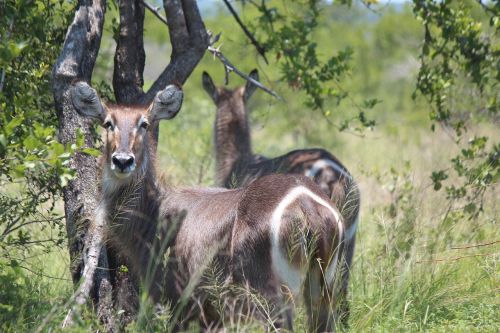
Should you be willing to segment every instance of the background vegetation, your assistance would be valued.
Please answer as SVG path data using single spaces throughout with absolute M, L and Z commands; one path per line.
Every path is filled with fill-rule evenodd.
M 247 73 L 257 66 L 263 82 L 284 98 L 281 102 L 259 91 L 250 102 L 254 151 L 271 157 L 301 147 L 324 147 L 339 157 L 357 178 L 362 192 L 362 214 L 350 291 L 351 310 L 350 326 L 352 331 L 372 331 L 495 332 L 500 330 L 498 291 L 499 280 L 498 135 L 498 16 L 486 14 L 475 1 L 451 3 L 451 11 L 419 1 L 409 4 L 385 4 L 374 10 L 355 2 L 351 5 L 321 3 L 318 22 L 307 34 L 314 43 L 319 65 L 341 55 L 350 62 L 329 80 L 305 90 L 300 77 L 287 70 L 283 46 L 263 26 L 262 12 L 244 0 L 240 13 L 262 42 L 267 43 L 271 65 L 266 65 L 222 6 L 200 1 L 208 30 L 223 33 L 219 43 L 224 54 Z M 0 157 L 0 331 L 58 330 L 72 289 L 58 193 L 72 173 L 64 167 L 65 158 L 80 146 L 62 147 L 55 140 L 56 123 L 49 82 L 50 70 L 64 38 L 72 5 L 51 1 L 41 3 L 14 1 L 0 5 L 1 35 L 0 68 L 5 74 L 0 91 L 1 112 Z M 185 85 L 185 102 L 181 113 L 172 121 L 161 124 L 158 165 L 173 184 L 193 185 L 213 183 L 212 125 L 215 114 L 214 104 L 201 88 L 201 72 L 206 69 L 221 85 L 224 80 L 223 66 L 208 53 Z M 146 86 L 169 61 L 168 30 L 148 12 L 146 18 Z M 114 32 L 117 22 L 116 8 L 110 6 L 106 19 L 106 32 L 93 79 L 103 96 L 113 97 L 110 91 Z M 160 330 L 168 323 L 168 312 L 164 317 L 145 308 L 129 331 Z M 284 2 L 274 2 L 277 12 L 287 14 L 287 21 L 274 23 L 282 27 L 302 17 Z M 72 330 L 85 332 L 100 327 L 91 312 Z M 230 87 L 243 84 L 236 76 L 230 75 Z M 445 20 L 457 29 L 442 30 Z M 296 326 L 301 330 L 303 317 L 298 316 Z M 314 64 L 302 70 L 305 78 Z M 498 1 L 484 3 L 497 9 Z M 422 42 L 427 41 L 428 49 L 422 53 Z

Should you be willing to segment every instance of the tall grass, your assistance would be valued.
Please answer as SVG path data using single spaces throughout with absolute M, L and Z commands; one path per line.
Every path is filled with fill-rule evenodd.
M 355 43 L 358 58 L 353 76 L 346 86 L 355 98 L 379 97 L 385 101 L 367 115 L 376 118 L 379 124 L 374 131 L 363 135 L 339 134 L 320 113 L 304 110 L 296 93 L 276 82 L 264 80 L 285 97 L 286 103 L 276 102 L 258 93 L 251 101 L 253 127 L 253 145 L 256 153 L 272 156 L 280 155 L 292 149 L 320 146 L 330 150 L 349 168 L 360 186 L 362 208 L 348 297 L 351 305 L 349 329 L 338 327 L 339 331 L 364 332 L 500 332 L 499 276 L 500 230 L 498 226 L 498 185 L 487 195 L 484 211 L 472 221 L 455 205 L 451 206 L 443 194 L 432 190 L 431 171 L 446 168 L 458 148 L 442 131 L 430 132 L 425 103 L 409 98 L 414 86 L 411 70 L 404 74 L 410 78 L 396 80 L 387 74 L 399 63 L 415 52 L 416 46 L 409 50 L 391 45 L 382 54 L 373 54 L 376 44 L 367 40 L 367 31 L 374 27 L 342 21 L 335 27 L 326 26 L 319 36 L 325 35 L 329 43 L 319 43 L 329 48 L 332 31 L 336 32 L 336 46 Z M 68 268 L 69 260 L 66 249 L 53 248 L 49 253 L 37 252 L 23 264 L 31 270 L 9 267 L 0 261 L 0 332 L 46 331 L 57 332 L 67 310 L 65 306 L 73 290 Z M 222 79 L 223 70 L 215 71 L 212 58 L 208 54 L 185 86 L 186 98 L 182 111 L 174 120 L 162 123 L 159 148 L 159 163 L 168 180 L 177 185 L 213 185 L 212 129 L 215 107 L 201 89 L 201 70 L 209 70 L 211 75 Z M 171 329 L 176 307 L 167 304 L 160 308 L 150 304 L 144 292 L 140 297 L 139 313 L 136 320 L 126 327 L 127 332 L 162 332 Z M 232 59 L 241 59 L 241 68 L 248 70 L 256 66 L 255 59 L 247 56 L 252 52 L 242 44 L 243 36 L 235 30 L 234 35 L 225 35 L 223 51 Z M 241 316 L 225 318 L 228 332 L 260 332 L 263 324 Z M 100 325 L 92 309 L 88 309 L 70 332 L 97 331 Z M 222 309 L 225 305 L 220 295 L 235 291 L 251 297 L 257 296 L 247 290 L 227 290 L 228 286 L 212 284 L 208 292 L 215 305 Z M 231 18 L 221 15 L 215 19 L 207 19 L 207 26 L 217 33 L 226 25 L 233 27 Z M 300 305 L 295 311 L 294 326 L 297 332 L 305 332 L 307 325 L 304 310 Z M 399 37 L 399 27 L 421 26 L 411 21 L 411 12 L 402 19 L 394 18 L 399 25 L 385 23 L 385 27 L 398 26 L 398 30 L 385 29 Z M 498 138 L 497 128 L 481 125 L 470 131 L 470 136 L 483 132 L 494 138 Z M 101 63 L 107 73 L 99 76 L 99 67 L 94 77 L 110 77 L 111 57 L 103 52 Z M 342 117 L 353 105 L 346 103 L 337 105 L 332 117 Z M 402 38 L 411 44 L 412 40 L 421 41 L 421 32 L 412 30 L 411 36 Z M 163 26 L 154 26 L 149 19 L 148 32 L 158 34 L 165 31 Z M 256 297 L 260 310 L 270 314 L 269 305 Z M 198 331 L 197 323 L 192 323 L 189 330 Z M 214 268 L 206 273 L 216 276 L 218 271 Z M 383 59 L 379 62 L 370 63 L 371 59 Z M 157 68 L 151 62 L 145 67 Z M 396 60 L 393 53 L 402 53 Z
M 495 242 L 500 238 L 497 220 L 499 214 L 496 198 L 498 188 L 487 198 L 484 212 L 476 220 L 469 220 L 458 210 L 450 210 L 448 200 L 432 189 L 428 172 L 454 154 L 444 133 L 404 132 L 400 129 L 399 133 L 401 144 L 394 144 L 394 138 L 376 133 L 373 139 L 347 135 L 342 138 L 342 147 L 333 150 L 346 164 L 358 180 L 362 197 L 361 219 L 358 231 L 357 244 L 348 297 L 351 305 L 349 331 L 356 332 L 424 332 L 496 332 L 500 330 L 498 293 L 499 277 L 498 263 L 500 243 L 470 248 L 465 246 Z M 22 269 L 3 269 L 0 273 L 0 325 L 3 332 L 31 331 L 44 324 L 43 331 L 58 330 L 66 310 L 64 306 L 73 291 L 67 270 L 68 260 L 65 250 L 57 250 L 31 259 L 31 269 L 39 274 L 34 274 Z M 128 332 L 163 331 L 172 328 L 173 307 L 158 308 L 148 303 L 146 296 L 142 294 L 138 319 L 127 327 Z M 181 179 L 190 179 L 191 168 L 170 164 L 170 156 L 183 156 L 184 147 L 177 142 L 163 144 L 161 150 L 170 152 L 160 155 L 160 165 L 169 165 Z M 227 318 L 227 331 L 260 331 L 263 323 L 253 321 L 244 316 Z M 100 325 L 90 309 L 84 315 L 72 331 L 85 331 L 97 329 Z M 303 308 L 297 308 L 294 324 L 297 331 L 305 331 L 307 326 Z M 216 297 L 228 293 L 227 287 L 212 285 L 213 302 L 223 304 L 223 300 Z M 206 165 L 206 154 L 190 155 L 189 165 Z M 269 305 L 255 298 L 265 314 Z M 194 129 L 185 133 L 187 143 L 190 135 L 200 134 Z M 198 331 L 197 323 L 192 323 L 189 330 Z M 212 181 L 208 173 L 201 178 Z M 210 138 L 198 138 L 201 143 Z

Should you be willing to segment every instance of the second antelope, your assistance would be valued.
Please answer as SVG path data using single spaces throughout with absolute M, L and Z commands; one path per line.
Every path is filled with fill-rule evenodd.
M 215 103 L 217 109 L 214 127 L 214 137 L 216 161 L 216 177 L 217 185 L 228 188 L 248 185 L 253 181 L 263 176 L 276 173 L 301 174 L 313 179 L 335 204 L 340 209 L 346 225 L 346 252 L 345 256 L 346 266 L 344 273 L 342 288 L 342 298 L 346 298 L 350 270 L 354 252 L 356 230 L 359 218 L 360 196 L 358 188 L 349 172 L 335 156 L 323 149 L 307 149 L 295 150 L 281 156 L 271 159 L 254 154 L 252 150 L 248 110 L 246 104 L 257 87 L 249 82 L 244 86 L 232 90 L 221 87 L 216 87 L 208 73 L 204 72 L 202 76 L 202 83 L 205 90 Z M 343 319 L 347 321 L 348 311 L 348 304 L 343 302 Z M 259 81 L 258 73 L 256 69 L 249 74 L 254 80 Z
M 151 298 L 156 302 L 186 305 L 179 318 L 198 318 L 206 329 L 220 328 L 221 318 L 236 315 L 258 317 L 275 327 L 292 328 L 292 309 L 289 300 L 303 299 L 307 311 L 310 331 L 330 331 L 334 329 L 338 296 L 334 285 L 344 247 L 344 225 L 337 209 L 315 183 L 305 177 L 289 175 L 272 175 L 264 177 L 241 189 L 173 188 L 159 178 L 155 166 L 155 154 L 152 130 L 159 120 L 173 118 L 181 108 L 183 92 L 173 85 L 158 93 L 150 108 L 103 105 L 93 88 L 83 82 L 78 82 L 72 90 L 73 105 L 82 116 L 93 118 L 103 125 L 106 131 L 101 167 L 102 171 L 102 199 L 95 218 L 107 220 L 109 244 L 121 255 L 129 259 L 132 271 L 148 286 Z M 240 286 L 225 292 L 210 287 L 213 283 L 210 276 L 223 286 Z M 254 293 L 259 296 L 241 299 L 241 290 Z

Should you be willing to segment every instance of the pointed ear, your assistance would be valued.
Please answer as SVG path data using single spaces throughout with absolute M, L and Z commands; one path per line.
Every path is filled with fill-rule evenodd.
M 158 92 L 155 97 L 149 109 L 149 121 L 152 123 L 164 119 L 171 119 L 177 115 L 181 108 L 183 100 L 183 92 L 181 88 L 175 85 L 169 85 L 163 90 Z
M 105 110 L 96 91 L 85 82 L 80 81 L 73 84 L 70 92 L 73 105 L 78 113 L 82 116 L 98 120 L 102 122 L 105 117 Z
M 244 101 L 247 102 L 255 91 L 257 87 L 257 86 L 248 81 L 247 82 L 245 86 L 244 97 Z M 259 75 L 257 69 L 255 69 L 250 72 L 249 76 L 253 79 L 257 81 L 259 81 Z
M 210 76 L 207 72 L 204 71 L 202 75 L 202 84 L 204 89 L 212 99 L 216 104 L 219 96 L 217 88 L 214 84 Z

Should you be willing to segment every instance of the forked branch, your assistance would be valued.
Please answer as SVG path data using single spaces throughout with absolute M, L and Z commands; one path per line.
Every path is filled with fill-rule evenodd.
M 265 49 L 256 39 L 253 35 L 244 24 L 241 20 L 239 16 L 228 0 L 223 0 L 226 6 L 233 16 L 236 21 L 243 31 L 247 37 L 251 42 L 254 46 L 258 52 L 263 58 L 267 65 L 268 64 L 269 64 L 265 54 L 266 50 Z
M 212 41 L 208 47 L 208 51 L 210 52 L 222 62 L 225 68 L 226 76 L 225 80 L 227 85 L 229 72 L 233 72 L 256 86 L 279 100 L 283 99 L 273 91 L 262 84 L 241 71 L 228 60 L 222 53 L 219 49 L 212 46 L 218 39 L 217 35 L 216 38 Z
M 62 327 L 67 327 L 72 325 L 75 315 L 81 306 L 85 305 L 94 286 L 94 278 L 103 247 L 105 220 L 103 217 L 96 217 L 90 227 L 88 234 L 88 241 L 86 245 L 89 248 L 84 248 L 84 264 L 81 283 L 75 292 L 73 296 L 74 301 L 64 320 Z
M 241 77 L 250 82 L 279 100 L 283 99 L 273 91 L 241 71 L 228 60 L 218 48 L 214 47 L 214 45 L 218 40 L 219 35 L 215 35 L 212 39 L 212 35 L 205 30 L 206 38 L 207 38 L 206 49 L 216 57 L 223 63 L 226 73 L 226 85 L 228 80 L 228 76 L 230 72 L 234 72 Z M 145 5 L 146 8 L 151 11 L 164 23 L 169 22 L 169 28 L 171 35 L 172 44 L 174 44 L 173 38 L 177 39 L 178 44 L 184 38 L 188 38 L 186 34 L 182 30 L 172 35 L 172 31 L 171 26 L 185 27 L 186 23 L 181 17 L 176 16 L 171 18 L 167 16 L 167 19 L 161 17 L 151 5 Z M 162 76 L 168 74 L 164 72 L 157 81 L 163 82 Z M 185 81 L 166 81 L 169 82 L 177 82 L 182 83 Z M 167 15 L 168 15 L 170 9 L 166 7 Z M 156 86 L 154 92 L 158 91 Z M 172 55 L 173 57 L 175 49 L 173 50 Z M 149 90 L 153 92 L 153 87 Z M 175 23 L 171 21 L 175 19 Z M 166 70 L 171 66 L 172 62 Z M 145 99 L 149 100 L 149 96 Z M 168 1 L 165 1 L 165 6 Z
M 182 85 L 187 79 L 202 58 L 205 52 L 209 42 L 209 38 L 199 11 L 196 0 L 165 0 L 163 1 L 167 19 L 162 21 L 168 25 L 170 38 L 172 49 L 171 61 L 164 71 L 160 74 L 147 93 L 140 98 L 139 103 L 143 105 L 150 104 L 157 92 L 165 88 L 167 84 L 174 83 Z M 150 10 L 158 17 L 160 15 L 150 6 L 145 6 Z
M 161 21 L 166 25 L 168 25 L 168 23 L 166 19 L 160 14 L 160 11 L 161 7 L 154 6 L 145 1 L 143 1 L 143 5 L 154 15 Z

